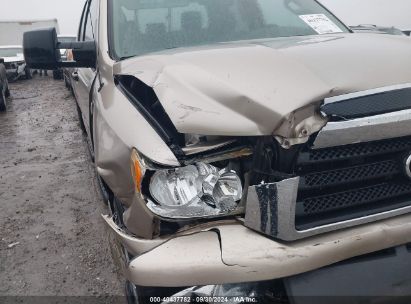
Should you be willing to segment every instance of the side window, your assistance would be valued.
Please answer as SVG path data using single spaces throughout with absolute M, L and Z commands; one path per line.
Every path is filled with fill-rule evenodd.
M 86 19 L 86 11 L 88 10 L 88 6 L 89 2 L 87 1 L 86 1 L 83 8 L 82 14 L 78 31 L 77 37 L 77 41 L 82 41 L 83 39 L 84 27 Z
M 90 9 L 91 21 L 92 28 L 95 40 L 98 40 L 98 36 L 99 28 L 98 30 L 99 24 L 99 11 L 100 1 L 96 0 L 93 0 L 90 5 Z
M 99 1 L 97 0 L 89 0 L 89 8 L 86 17 L 84 40 L 87 41 L 96 40 L 98 31 L 97 27 L 98 25 L 99 5 Z
M 88 11 L 86 20 L 85 31 L 84 39 L 82 40 L 87 41 L 94 40 L 94 34 L 92 20 L 90 12 Z

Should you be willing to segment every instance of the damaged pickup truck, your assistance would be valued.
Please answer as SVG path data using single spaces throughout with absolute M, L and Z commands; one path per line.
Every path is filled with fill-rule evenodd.
M 26 79 L 32 79 L 32 74 L 31 70 L 27 66 L 25 60 L 23 56 L 23 50 L 21 46 L 15 45 L 9 46 L 0 46 L 0 57 L 3 58 L 6 71 L 7 77 L 9 81 L 15 81 L 23 77 Z
M 109 203 L 112 214 L 103 217 L 124 247 L 128 298 L 140 303 L 145 300 L 171 302 L 178 295 L 201 303 L 232 296 L 257 297 L 263 304 L 289 300 L 298 304 L 306 296 L 370 296 L 411 295 L 411 150 L 411 41 L 406 37 L 387 35 L 355 34 L 315 0 L 92 0 L 85 3 L 76 43 L 59 42 L 54 28 L 24 33 L 24 50 L 27 63 L 33 69 L 75 68 L 72 83 L 84 129 L 87 133 L 100 184 Z M 73 49 L 74 62 L 63 62 L 58 49 Z

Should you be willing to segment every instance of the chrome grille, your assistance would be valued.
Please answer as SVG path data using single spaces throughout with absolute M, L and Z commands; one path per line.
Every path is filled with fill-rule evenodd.
M 358 157 L 373 156 L 381 154 L 391 153 L 409 149 L 411 152 L 411 137 L 403 137 L 394 139 L 350 145 L 328 148 L 307 151 L 301 154 L 299 158 L 299 165 L 303 164 L 316 163 L 326 161 L 337 161 L 347 159 L 357 158 Z
M 342 146 L 315 150 L 308 149 L 299 154 L 296 170 L 300 180 L 296 209 L 296 229 L 307 229 L 318 226 L 370 215 L 387 210 L 411 205 L 411 180 L 405 173 L 405 160 L 411 153 L 411 136 L 393 139 Z
M 326 171 L 322 171 L 308 174 L 301 178 L 300 190 L 318 188 L 329 186 L 336 186 L 351 182 L 364 182 L 365 180 L 379 178 L 400 174 L 402 169 L 398 161 L 392 160 L 383 161 L 374 163 L 356 166 L 341 169 Z

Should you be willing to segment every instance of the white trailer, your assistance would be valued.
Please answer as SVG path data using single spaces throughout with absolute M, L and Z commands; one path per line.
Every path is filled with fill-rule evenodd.
M 321 0 L 319 1 L 330 10 L 348 26 L 354 26 L 362 24 L 367 24 L 376 25 L 384 27 L 396 27 L 409 35 L 411 28 L 411 0 L 346 0 L 342 1 L 330 0 Z
M 23 33 L 31 30 L 51 27 L 55 27 L 59 34 L 59 27 L 57 19 L 43 19 L 41 20 L 0 20 L 0 45 L 22 45 L 23 41 Z

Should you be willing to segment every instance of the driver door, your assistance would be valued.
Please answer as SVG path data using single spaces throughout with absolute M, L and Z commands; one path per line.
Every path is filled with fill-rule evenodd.
M 82 115 L 83 121 L 89 136 L 91 136 L 90 131 L 90 93 L 94 79 L 96 75 L 96 68 L 76 68 L 72 74 L 72 85 L 75 96 Z M 94 8 L 92 1 L 87 1 L 84 7 L 77 41 L 95 41 L 95 30 L 96 28 L 93 23 L 97 23 L 96 12 L 92 12 L 93 6 Z M 94 0 L 95 3 L 99 1 Z

